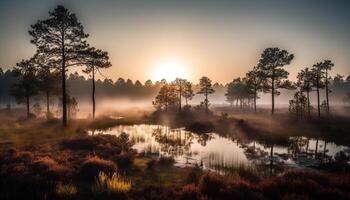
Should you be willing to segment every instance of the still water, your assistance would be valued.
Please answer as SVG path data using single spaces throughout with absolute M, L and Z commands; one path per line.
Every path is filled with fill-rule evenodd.
M 289 138 L 287 144 L 281 145 L 271 143 L 267 144 L 260 141 L 246 141 L 233 138 L 224 137 L 215 133 L 201 134 L 197 134 L 181 129 L 172 129 L 168 127 L 159 125 L 122 125 L 106 130 L 98 130 L 90 131 L 90 134 L 109 134 L 117 136 L 124 132 L 129 135 L 129 137 L 134 143 L 133 147 L 139 153 L 156 156 L 171 156 L 176 160 L 175 165 L 180 166 L 192 166 L 196 165 L 207 170 L 217 171 L 221 173 L 228 173 L 234 167 L 241 165 L 251 166 L 252 168 L 261 170 L 265 169 L 278 172 L 278 170 L 290 168 L 298 168 L 315 167 L 322 163 L 334 161 L 335 156 L 338 152 L 343 151 L 349 154 L 349 148 L 344 146 L 339 146 L 333 143 L 302 137 L 297 137 Z

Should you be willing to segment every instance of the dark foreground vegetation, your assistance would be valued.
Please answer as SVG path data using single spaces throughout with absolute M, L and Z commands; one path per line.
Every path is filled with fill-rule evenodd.
M 1 169 L 0 174 L 1 178 L 0 187 L 1 199 L 350 199 L 350 174 L 334 174 L 297 170 L 287 172 L 279 176 L 267 178 L 258 178 L 253 174 L 243 170 L 237 171 L 236 175 L 228 176 L 221 176 L 217 174 L 202 171 L 198 168 L 177 168 L 172 166 L 172 159 L 166 158 L 157 159 L 138 155 L 131 149 L 131 144 L 126 134 L 118 137 L 107 135 L 88 136 L 82 135 L 80 136 L 71 136 L 33 146 L 27 146 L 12 148 L 2 151 L 0 158 Z
M 199 166 L 180 168 L 173 166 L 174 160 L 168 157 L 155 157 L 136 153 L 132 148 L 133 143 L 125 133 L 117 137 L 109 135 L 89 135 L 87 131 L 93 129 L 104 129 L 120 124 L 155 123 L 166 123 L 173 126 L 185 126 L 189 129 L 203 134 L 209 131 L 215 131 L 228 136 L 259 137 L 267 141 L 283 139 L 305 128 L 306 124 L 299 121 L 294 127 L 288 130 L 282 127 L 293 119 L 284 115 L 278 116 L 279 120 L 253 115 L 218 115 L 212 112 L 206 113 L 205 109 L 198 109 L 194 108 L 177 115 L 156 112 L 146 118 L 122 119 L 112 119 L 104 116 L 93 121 L 85 120 L 76 120 L 71 122 L 71 126 L 61 130 L 59 120 L 47 121 L 43 119 L 18 120 L 3 116 L 3 121 L 8 122 L 1 125 L 1 139 L 6 142 L 1 143 L 0 168 L 0 189 L 1 199 L 350 199 L 350 175 L 348 170 L 337 170 L 326 168 L 321 171 L 296 169 L 270 176 L 260 176 L 254 172 L 244 167 L 237 168 L 228 176 L 201 170 Z M 322 136 L 341 142 L 348 142 L 346 131 L 348 125 L 339 119 L 324 121 L 318 121 L 307 123 L 308 128 L 321 124 L 327 132 L 334 127 L 333 135 L 325 135 L 321 132 L 309 131 L 316 137 Z M 256 127 L 266 127 L 257 132 Z

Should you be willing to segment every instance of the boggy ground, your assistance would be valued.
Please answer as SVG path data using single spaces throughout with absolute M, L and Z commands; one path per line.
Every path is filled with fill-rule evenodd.
M 262 178 L 243 168 L 229 176 L 224 176 L 202 171 L 198 168 L 178 168 L 173 166 L 173 158 L 155 158 L 138 154 L 131 148 L 132 144 L 124 133 L 118 137 L 107 135 L 99 135 L 91 136 L 85 131 L 92 128 L 99 129 L 111 127 L 120 124 L 154 123 L 155 117 L 114 119 L 103 117 L 94 121 L 84 120 L 74 120 L 69 127 L 62 129 L 58 120 L 47 121 L 38 119 L 26 120 L 4 119 L 5 123 L 0 125 L 1 150 L 0 161 L 0 199 L 350 199 L 350 172 L 315 172 L 300 170 L 287 172 L 278 176 Z M 282 125 L 278 126 L 274 124 L 267 128 L 265 123 L 278 123 L 275 118 L 268 118 L 251 120 L 256 116 L 248 115 L 242 115 L 238 117 L 209 115 L 205 117 L 201 116 L 182 117 L 183 123 L 179 120 L 158 122 L 185 125 L 189 129 L 205 132 L 208 130 L 220 132 L 224 135 L 224 130 L 231 130 L 225 134 L 246 134 L 254 130 L 259 126 L 264 125 L 261 129 L 261 137 L 270 134 L 281 135 L 285 133 L 294 133 L 290 130 L 275 134 L 275 130 L 284 130 Z M 106 173 L 107 181 L 103 182 L 99 175 L 102 172 Z M 331 123 L 329 126 L 340 127 Z M 111 178 L 114 173 L 118 178 Z M 286 123 L 282 119 L 281 124 Z
M 302 171 L 291 171 L 279 176 L 260 179 L 253 174 L 239 172 L 235 175 L 223 176 L 202 171 L 198 168 L 177 168 L 172 165 L 173 161 L 170 157 L 157 159 L 136 154 L 131 148 L 131 144 L 125 134 L 118 137 L 106 135 L 98 135 L 96 136 L 72 136 L 44 144 L 24 147 L 20 149 L 12 148 L 2 152 L 0 158 L 1 169 L 0 174 L 0 193 L 1 199 L 111 199 L 115 198 L 122 199 L 350 199 L 350 174 L 333 174 Z M 114 190 L 108 187 L 103 191 L 94 189 L 96 184 L 96 178 L 101 171 L 109 175 L 116 172 L 131 183 L 131 188 L 124 190 Z
M 283 144 L 287 142 L 290 137 L 302 136 L 310 138 L 324 140 L 328 142 L 333 142 L 339 145 L 350 146 L 350 116 L 329 115 L 320 118 L 315 116 L 303 120 L 295 118 L 285 112 L 272 115 L 265 110 L 257 113 L 249 112 L 234 112 L 229 108 L 222 108 L 207 112 L 197 108 L 191 108 L 185 109 L 181 112 L 167 112 L 157 111 L 146 117 L 148 123 L 158 123 L 174 127 L 184 127 L 188 130 L 198 133 L 215 132 L 228 137 L 233 137 L 236 139 L 246 139 L 263 141 L 268 144 L 272 143 Z

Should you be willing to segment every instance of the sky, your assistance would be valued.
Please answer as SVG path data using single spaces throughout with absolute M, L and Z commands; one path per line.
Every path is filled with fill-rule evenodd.
M 176 75 L 182 76 L 196 83 L 201 76 L 208 76 L 215 82 L 226 83 L 239 76 L 244 76 L 246 72 L 256 65 L 263 50 L 268 47 L 277 47 L 285 49 L 294 54 L 295 58 L 290 65 L 285 67 L 290 73 L 290 79 L 294 80 L 297 73 L 301 68 L 310 67 L 315 63 L 330 58 L 336 65 L 330 75 L 340 74 L 348 76 L 350 72 L 350 1 L 344 0 L 296 0 L 292 1 L 270 0 L 244 0 L 240 1 L 228 0 L 173 0 L 29 0 L 0 0 L 0 67 L 7 69 L 12 67 L 23 58 L 30 58 L 35 52 L 35 47 L 30 42 L 30 37 L 28 33 L 30 26 L 40 19 L 44 19 L 48 16 L 48 12 L 60 4 L 68 8 L 71 12 L 75 13 L 89 35 L 88 41 L 91 45 L 109 52 L 112 67 L 101 72 L 107 77 L 115 80 L 119 77 L 137 79 L 143 82 L 149 79 L 158 80 L 164 76 L 169 79 Z M 72 71 L 80 69 L 72 68 Z

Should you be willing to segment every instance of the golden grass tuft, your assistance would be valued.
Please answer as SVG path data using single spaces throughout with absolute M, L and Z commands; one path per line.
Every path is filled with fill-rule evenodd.
M 108 194 L 124 194 L 130 191 L 132 185 L 131 181 L 129 181 L 124 178 L 119 174 L 117 173 L 113 173 L 112 176 L 108 176 L 105 172 L 100 172 L 97 177 L 95 183 L 93 187 L 93 192 L 99 194 L 103 193 Z

